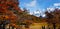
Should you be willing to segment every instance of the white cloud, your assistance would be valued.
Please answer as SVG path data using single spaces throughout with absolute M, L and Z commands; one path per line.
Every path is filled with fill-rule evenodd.
M 54 6 L 60 6 L 60 3 L 54 3 Z
M 33 13 L 31 12 L 28 14 L 33 15 Z
M 43 14 L 42 17 L 45 17 L 47 15 Z
M 35 12 L 34 10 L 34 14 L 40 14 L 42 12 L 40 10 L 36 10 Z
M 54 8 L 47 8 L 47 10 L 48 12 L 53 11 L 56 9 Z
M 55 7 L 58 8 L 60 11 L 60 7 Z
M 23 8 L 19 8 L 23 11 L 24 11 Z
M 36 0 L 35 0 L 31 1 L 31 2 L 26 4 L 26 6 L 31 7 L 35 7 L 36 5 Z
M 52 7 L 52 5 L 46 9 L 48 10 L 46 11 L 51 12 L 52 10 L 52 13 L 55 9 L 56 8 L 60 9 L 59 5 L 60 7 L 60 3 L 54 3 Z

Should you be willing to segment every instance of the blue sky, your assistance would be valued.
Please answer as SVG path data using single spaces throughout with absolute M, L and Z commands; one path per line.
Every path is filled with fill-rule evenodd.
M 20 4 L 19 6 L 22 8 L 26 8 L 30 10 L 30 12 L 33 12 L 37 10 L 41 11 L 45 11 L 47 8 L 52 7 L 60 7 L 60 0 L 19 0 Z

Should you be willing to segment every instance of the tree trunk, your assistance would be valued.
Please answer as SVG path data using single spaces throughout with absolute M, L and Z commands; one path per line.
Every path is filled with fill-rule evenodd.
M 42 29 L 45 29 L 45 26 L 42 26 Z
M 2 24 L 0 24 L 0 29 L 4 29 L 2 27 Z
M 56 25 L 55 24 L 57 23 L 53 23 L 53 28 L 56 29 Z
M 48 29 L 50 29 L 50 28 L 48 24 Z
M 12 29 L 14 29 L 14 26 L 12 26 Z
M 3 24 L 3 29 L 5 29 L 5 24 Z

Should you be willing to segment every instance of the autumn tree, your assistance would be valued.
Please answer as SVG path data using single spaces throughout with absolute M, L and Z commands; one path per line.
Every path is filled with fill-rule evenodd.
M 18 12 L 22 12 L 18 5 L 19 5 L 19 4 L 18 0 L 0 0 L 0 25 L 1 23 L 0 28 L 2 24 L 3 25 L 3 29 L 5 29 L 5 25 L 10 24 L 16 24 L 16 21 L 18 17 L 16 14 Z
M 59 20 L 60 22 L 60 11 L 57 7 L 54 11 L 49 13 L 48 11 L 45 12 L 47 20 L 48 23 L 52 23 L 54 28 L 55 29 L 56 29 L 56 24 L 59 23 L 60 24 Z

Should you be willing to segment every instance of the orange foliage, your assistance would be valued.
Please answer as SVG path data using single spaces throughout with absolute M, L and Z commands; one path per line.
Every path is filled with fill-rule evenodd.
M 19 8 L 18 4 L 19 4 L 18 1 L 15 0 L 0 0 L 1 3 L 0 3 L 0 13 L 2 13 L 2 15 L 0 15 L 0 16 L 2 16 L 2 17 L 0 17 L 0 18 L 3 18 L 4 21 L 5 19 L 10 20 L 11 23 L 13 23 L 13 24 L 10 24 L 16 27 L 16 20 L 17 20 L 18 16 L 16 16 L 16 14 L 14 14 L 14 12 L 12 10 L 15 10 L 19 12 L 22 12 L 22 10 Z M 11 10 L 8 10 L 11 9 Z M 16 1 L 16 2 L 15 1 Z M 12 6 L 12 7 L 11 6 Z M 10 8 L 11 7 L 11 8 Z

